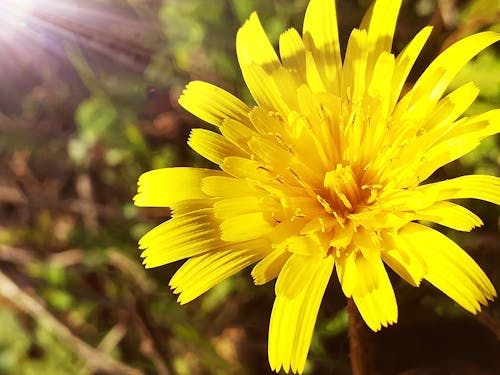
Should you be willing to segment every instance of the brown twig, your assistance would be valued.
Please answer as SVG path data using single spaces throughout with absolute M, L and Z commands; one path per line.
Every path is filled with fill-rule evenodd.
M 61 322 L 53 315 L 38 301 L 27 293 L 22 289 L 4 273 L 0 271 L 0 296 L 8 300 L 13 305 L 20 310 L 28 314 L 38 321 L 52 334 L 72 348 L 75 354 L 79 355 L 85 362 L 88 367 L 93 370 L 101 370 L 112 374 L 123 375 L 142 375 L 143 372 L 127 365 L 114 359 L 104 352 L 90 346 L 78 337 L 73 334 L 68 327 Z
M 352 375 L 370 375 L 374 373 L 373 368 L 372 352 L 370 343 L 370 339 L 367 328 L 357 308 L 353 299 L 349 297 L 347 306 L 349 325 L 348 329 L 349 339 L 349 353 L 352 372 Z
M 136 298 L 136 316 L 140 330 L 143 336 L 147 341 L 147 354 L 151 359 L 159 375 L 174 375 L 176 372 L 172 364 L 171 358 L 172 358 L 171 352 L 165 337 L 160 336 L 151 317 L 148 312 L 144 303 L 141 298 Z

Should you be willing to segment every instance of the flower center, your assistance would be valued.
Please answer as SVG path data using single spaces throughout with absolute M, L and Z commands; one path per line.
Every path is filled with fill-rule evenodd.
M 346 219 L 348 215 L 358 212 L 361 208 L 371 205 L 376 199 L 377 193 L 382 187 L 381 185 L 363 184 L 362 178 L 355 173 L 350 165 L 345 165 L 338 164 L 335 169 L 330 170 L 325 174 L 323 183 L 324 193 L 317 196 L 318 201 L 328 213 L 330 213 L 343 223 Z

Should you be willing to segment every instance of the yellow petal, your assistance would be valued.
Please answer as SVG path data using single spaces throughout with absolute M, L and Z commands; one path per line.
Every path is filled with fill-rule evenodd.
M 246 67 L 255 64 L 259 66 L 269 73 L 281 67 L 281 63 L 262 26 L 257 14 L 253 12 L 244 24 L 238 31 L 236 41 L 236 47 L 238 60 L 246 81 Z
M 318 257 L 314 256 L 306 255 L 293 254 L 287 261 L 279 275 L 275 287 L 275 292 L 277 296 L 283 295 L 290 299 L 294 298 L 303 291 L 310 281 L 311 276 L 315 271 L 315 269 L 318 265 Z
M 272 173 L 267 169 L 263 162 L 239 157 L 235 157 L 231 156 L 224 159 L 224 161 L 221 167 L 226 172 L 230 175 L 237 178 L 247 178 L 255 180 L 261 180 L 265 182 L 269 182 L 273 177 Z
M 292 254 L 285 250 L 279 249 L 275 249 L 264 258 L 258 263 L 254 267 L 251 274 L 256 285 L 261 285 L 266 283 L 274 279 L 278 276 L 286 262 Z
M 261 239 L 243 243 L 228 245 L 214 251 L 193 257 L 184 263 L 174 275 L 169 284 L 175 293 L 180 293 L 178 300 L 181 304 L 188 303 L 219 283 L 262 258 L 268 253 L 270 244 L 266 241 Z
M 416 220 L 424 220 L 436 223 L 456 230 L 465 231 L 471 231 L 473 228 L 482 226 L 483 223 L 479 217 L 467 209 L 459 205 L 444 201 L 436 203 L 430 207 L 417 211 L 415 217 Z
M 368 61 L 366 75 L 366 79 L 370 81 L 372 72 L 376 61 L 381 53 L 386 52 L 391 53 L 392 42 L 400 7 L 401 7 L 401 0 L 380 0 L 375 2 L 372 10 L 370 10 L 370 15 L 371 14 L 368 27 Z
M 450 125 L 451 129 L 448 133 L 425 152 L 422 157 L 422 162 L 420 163 L 416 174 L 419 181 L 423 181 L 426 179 L 439 168 L 455 160 L 473 150 L 477 147 L 484 138 L 500 132 L 500 110 L 493 110 L 470 118 L 464 119 L 459 121 L 459 125 Z
M 337 275 L 342 288 L 343 292 L 347 298 L 350 298 L 356 285 L 358 284 L 358 278 L 362 276 L 356 272 L 356 266 L 355 262 L 356 256 L 356 251 L 350 251 L 346 256 L 342 256 L 336 259 L 335 264 Z
M 216 164 L 222 164 L 223 158 L 230 156 L 245 156 L 244 152 L 243 152 L 235 146 L 224 137 L 218 134 L 205 129 L 192 129 L 188 141 L 189 146 L 195 151 L 202 156 Z
M 391 232 L 383 233 L 381 244 L 382 242 L 382 247 L 381 256 L 383 261 L 401 277 L 413 286 L 418 287 L 426 273 L 426 266 L 425 261 L 419 253 L 412 246 L 408 245 L 405 241 L 395 234 Z
M 300 293 L 290 300 L 285 293 L 276 297 L 271 316 L 269 331 L 269 342 L 268 349 L 269 361 L 272 369 L 278 372 L 282 367 L 285 372 L 291 370 L 297 373 L 302 373 L 304 368 L 320 304 L 333 269 L 334 259 L 330 256 L 323 259 L 317 258 L 316 271 L 310 274 L 305 286 Z
M 285 100 L 288 95 L 294 95 L 293 91 L 288 90 L 288 92 L 283 89 L 282 85 L 286 85 L 279 80 L 275 80 L 276 76 L 268 72 L 261 66 L 254 63 L 254 64 L 247 65 L 242 69 L 247 87 L 255 100 L 259 106 L 263 106 L 267 109 L 276 111 L 284 115 L 290 112 L 290 103 Z
M 267 110 L 261 107 L 255 107 L 250 113 L 250 118 L 252 123 L 254 127 L 261 135 L 268 136 L 272 136 L 276 137 L 277 133 L 280 137 L 284 137 L 289 135 L 285 131 L 285 125 L 283 119 L 276 115 L 276 113 Z
M 428 131 L 431 130 L 439 130 L 443 136 L 447 132 L 442 128 L 450 124 L 465 112 L 478 96 L 480 89 L 472 83 L 468 83 L 455 90 L 439 101 L 433 111 L 429 114 L 422 127 Z
M 397 304 L 393 289 L 383 263 L 381 259 L 369 261 L 362 256 L 358 256 L 355 261 L 356 265 L 356 271 L 359 275 L 358 282 L 353 291 L 352 296 L 361 315 L 370 329 L 377 331 L 384 327 L 397 322 L 398 314 Z
M 134 205 L 144 207 L 168 207 L 180 201 L 188 199 L 200 199 L 210 197 L 201 190 L 202 180 L 208 176 L 224 176 L 223 172 L 214 170 L 188 167 L 178 167 L 174 168 L 166 168 L 153 170 L 142 174 L 139 178 L 138 183 L 138 193 L 134 198 Z
M 367 35 L 365 30 L 360 30 L 354 29 L 350 36 L 347 48 L 341 80 L 341 95 L 343 99 L 348 99 L 352 102 L 358 102 L 365 93 L 366 81 L 365 76 L 367 60 Z
M 475 313 L 481 310 L 480 304 L 486 305 L 488 300 L 492 300 L 496 295 L 496 291 L 488 278 L 470 256 L 455 243 L 444 235 L 432 229 L 416 223 L 410 223 L 399 231 L 398 235 L 406 241 L 420 253 L 425 260 L 427 268 L 426 279 L 468 311 Z
M 390 104 L 390 108 L 393 109 L 400 95 L 401 91 L 415 62 L 421 51 L 432 31 L 432 27 L 428 26 L 421 30 L 401 52 L 397 57 L 395 62 L 394 77 L 393 75 Z
M 145 268 L 156 267 L 215 249 L 223 245 L 220 239 L 220 232 L 218 224 L 213 215 L 213 209 L 207 208 L 200 210 L 191 212 L 187 214 L 175 217 L 163 223 L 149 231 L 140 239 L 139 244 L 141 249 L 145 249 L 140 256 L 144 259 Z
M 213 206 L 215 210 L 215 216 L 219 219 L 226 219 L 235 216 L 252 212 L 262 211 L 262 201 L 259 197 L 253 196 L 243 196 L 241 197 L 236 197 L 223 199 L 215 202 Z
M 379 133 L 387 130 L 387 117 L 389 114 L 389 102 L 392 86 L 386 83 L 391 81 L 393 76 L 395 62 L 394 55 L 385 52 L 380 55 L 376 61 L 371 80 L 368 89 L 368 96 L 370 97 L 372 108 L 370 115 L 371 123 L 379 126 L 380 128 Z M 372 138 L 379 134 L 374 129 Z
M 295 73 L 301 82 L 305 82 L 306 76 L 306 61 L 304 44 L 300 36 L 296 30 L 292 28 L 284 32 L 280 37 L 279 43 L 281 60 L 284 67 Z
M 258 238 L 264 235 L 270 231 L 272 227 L 265 218 L 262 212 L 255 212 L 232 217 L 222 221 L 221 226 L 221 238 L 223 241 L 240 242 Z
M 482 50 L 500 39 L 500 34 L 493 32 L 483 32 L 472 35 L 457 42 L 448 48 L 437 57 L 428 67 L 420 77 L 412 88 L 401 101 L 397 108 L 398 113 L 395 117 L 400 117 L 404 112 L 408 112 L 412 106 L 417 105 L 425 109 L 426 114 L 433 106 L 430 104 L 437 102 L 448 86 L 451 81 L 465 64 Z
M 219 129 L 224 137 L 245 153 L 250 153 L 249 149 L 247 145 L 248 140 L 253 137 L 259 135 L 249 126 L 247 126 L 241 122 L 230 119 L 225 119 Z
M 216 126 L 220 126 L 223 120 L 227 118 L 234 119 L 243 123 L 248 123 L 248 117 L 249 107 L 240 100 L 226 91 L 218 87 L 208 83 L 199 81 L 193 81 L 188 84 L 179 99 L 179 104 L 194 115 L 207 122 Z
M 210 176 L 203 179 L 201 185 L 201 190 L 207 195 L 215 197 L 223 197 L 228 198 L 254 195 L 258 195 L 258 191 L 245 180 L 231 177 L 221 176 Z
M 289 108 L 281 94 L 289 94 L 280 90 L 280 81 L 276 82 L 273 75 L 282 67 L 274 49 L 264 31 L 256 13 L 252 13 L 250 17 L 240 29 L 237 34 L 236 43 L 237 56 L 245 82 L 253 97 L 258 104 L 284 113 L 288 112 Z
M 288 169 L 290 165 L 290 161 L 293 156 L 291 152 L 278 145 L 277 142 L 265 139 L 261 137 L 254 137 L 248 141 L 248 145 L 254 156 L 261 160 L 267 165 L 272 165 L 275 171 L 281 171 L 281 173 L 289 173 Z
M 311 0 L 307 8 L 304 20 L 303 29 L 303 39 L 307 50 L 310 51 L 318 69 L 319 74 L 324 85 L 328 92 L 339 95 L 340 91 L 340 79 L 342 68 L 342 63 L 340 55 L 340 50 L 335 1 L 317 0 Z
M 468 175 L 420 186 L 417 190 L 426 196 L 435 201 L 470 198 L 483 200 L 500 206 L 500 177 L 484 175 Z

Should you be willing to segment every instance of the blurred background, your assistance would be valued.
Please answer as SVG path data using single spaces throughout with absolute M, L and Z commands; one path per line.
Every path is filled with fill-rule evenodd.
M 207 126 L 178 107 L 177 98 L 188 81 L 199 78 L 220 86 L 252 103 L 237 66 L 234 43 L 236 31 L 253 10 L 257 10 L 273 43 L 289 25 L 300 29 L 307 0 L 1 0 L 0 5 L 0 374 L 270 374 L 267 358 L 267 332 L 275 286 L 254 287 L 247 269 L 186 306 L 179 306 L 167 283 L 179 264 L 146 271 L 142 267 L 136 243 L 141 234 L 169 217 L 168 209 L 137 209 L 131 201 L 139 174 L 150 169 L 171 166 L 211 166 L 185 146 L 190 128 Z M 473 317 L 426 283 L 416 290 L 392 276 L 400 311 L 399 324 L 369 336 L 373 343 L 373 360 L 379 374 L 500 374 L 500 307 L 498 301 Z M 410 77 L 410 83 L 444 47 L 471 33 L 488 29 L 500 31 L 500 5 L 498 0 L 404 0 L 393 46 L 396 53 L 425 25 L 434 24 L 434 31 Z M 310 374 L 349 374 L 346 302 L 333 276 L 320 311 L 305 373 Z M 499 208 L 493 205 L 470 200 L 465 204 L 483 219 L 485 226 L 470 233 L 448 233 L 476 259 L 500 290 L 500 261 Z M 472 79 L 481 88 L 481 95 L 468 115 L 500 106 L 500 44 L 495 45 L 474 59 L 455 80 L 453 88 Z M 438 171 L 439 179 L 471 173 L 500 174 L 500 138 L 491 137 L 472 153 Z M 340 33 L 344 49 L 350 30 L 358 25 L 370 0 L 337 0 Z

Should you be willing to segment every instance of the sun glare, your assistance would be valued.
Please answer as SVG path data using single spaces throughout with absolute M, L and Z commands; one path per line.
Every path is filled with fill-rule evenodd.
M 28 22 L 31 17 L 36 6 L 43 2 L 39 0 L 3 0 L 0 4 L 0 19 L 1 23 L 0 30 L 0 35 L 3 37 L 13 36 L 20 30 L 26 27 Z

